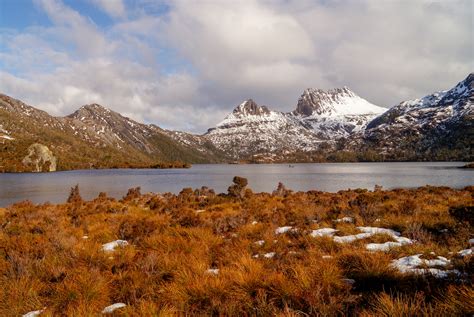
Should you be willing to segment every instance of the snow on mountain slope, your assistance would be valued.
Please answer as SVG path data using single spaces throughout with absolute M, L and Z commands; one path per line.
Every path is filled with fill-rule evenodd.
M 340 138 L 346 137 L 355 131 L 363 129 L 368 122 L 387 109 L 376 106 L 361 98 L 346 87 L 327 91 L 316 89 L 306 89 L 300 98 L 295 111 L 288 113 L 273 111 L 264 106 L 258 106 L 253 100 L 249 99 L 238 106 L 221 122 L 214 128 L 209 130 L 205 136 L 218 148 L 236 158 L 248 157 L 260 153 L 288 153 L 298 151 L 306 152 L 316 150 L 322 142 L 333 142 Z
M 387 109 L 375 105 L 360 97 L 346 87 L 325 91 L 318 89 L 306 89 L 298 101 L 297 108 L 292 114 L 306 126 L 314 131 L 317 136 L 322 139 L 333 140 L 348 136 L 352 133 L 362 130 L 368 122 L 378 115 L 386 111 Z
M 305 90 L 300 98 L 299 98 L 296 110 L 292 113 L 296 115 L 307 116 L 312 116 L 337 117 L 343 115 L 356 115 L 379 114 L 387 110 L 387 109 L 377 106 L 360 97 L 348 88 L 346 87 L 327 90 L 313 89 L 309 88 Z
M 129 144 L 147 153 L 151 153 L 153 149 L 149 142 L 149 138 L 154 132 L 150 126 L 136 122 L 130 119 L 97 104 L 93 104 L 83 106 L 72 114 L 66 118 L 72 119 L 69 123 L 74 130 L 74 134 L 88 141 L 96 141 L 104 146 L 109 145 L 121 149 L 125 144 Z
M 367 127 L 366 135 L 379 130 L 414 129 L 440 127 L 447 122 L 458 121 L 464 119 L 469 120 L 473 120 L 474 110 L 473 106 L 474 98 L 474 73 L 471 73 L 467 78 L 459 83 L 451 90 L 435 92 L 422 98 L 401 102 L 382 115 L 374 119 Z
M 449 90 L 436 92 L 421 98 L 402 102 L 370 122 L 363 134 L 364 141 L 376 146 L 386 153 L 409 146 L 414 152 L 427 151 L 431 152 L 441 147 L 451 150 L 457 148 L 468 156 L 472 156 L 472 148 L 474 137 L 474 73 L 470 73 L 468 77 Z
M 286 152 L 299 150 L 308 151 L 314 149 L 320 141 L 314 137 L 313 133 L 303 126 L 299 121 L 285 113 L 270 110 L 264 106 L 258 106 L 253 100 L 249 99 L 238 106 L 221 122 L 214 128 L 211 129 L 203 136 L 209 140 L 218 148 L 235 158 L 240 158 L 249 156 L 260 153 L 272 153 L 278 151 Z

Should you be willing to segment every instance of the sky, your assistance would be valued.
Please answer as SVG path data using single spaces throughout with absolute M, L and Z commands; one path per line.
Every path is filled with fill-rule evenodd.
M 346 86 L 376 105 L 390 107 L 404 100 L 418 98 L 435 91 L 449 89 L 473 71 L 473 25 L 474 0 L 429 1 L 425 0 L 212 0 L 162 0 L 0 0 L 0 91 L 57 116 L 70 114 L 82 105 L 97 103 L 141 122 L 156 124 L 167 129 L 202 133 L 219 122 L 236 106 L 248 98 L 273 109 L 288 112 L 294 110 L 299 97 L 306 88 L 328 89 Z

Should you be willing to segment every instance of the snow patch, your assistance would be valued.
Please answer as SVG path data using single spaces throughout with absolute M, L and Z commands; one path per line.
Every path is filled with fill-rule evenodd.
M 206 270 L 207 275 L 208 274 L 217 275 L 219 274 L 219 269 L 210 269 Z
M 469 249 L 465 249 L 458 252 L 459 255 L 463 257 L 467 256 L 471 256 L 473 252 L 473 249 L 471 248 Z
M 338 236 L 334 237 L 334 241 L 338 243 L 350 243 L 360 239 L 364 239 L 372 236 L 374 234 L 370 233 L 359 233 L 361 234 L 342 236 Z
M 354 223 L 354 218 L 352 217 L 345 217 L 335 220 L 335 222 L 340 223 L 342 222 L 347 223 Z
M 385 252 L 390 250 L 391 248 L 398 247 L 402 246 L 402 244 L 398 242 L 386 242 L 384 243 L 370 243 L 366 245 L 366 249 L 370 251 L 383 251 Z
M 460 272 L 457 270 L 444 270 L 432 267 L 445 267 L 450 264 L 450 260 L 443 257 L 439 256 L 435 259 L 429 260 L 421 259 L 421 253 L 416 255 L 408 256 L 392 261 L 391 266 L 397 269 L 402 273 L 411 273 L 419 275 L 430 274 L 438 278 L 445 278 L 452 274 L 460 275 Z M 421 266 L 425 266 L 429 268 L 419 268 Z
M 331 228 L 323 228 L 321 229 L 313 230 L 310 235 L 313 237 L 317 237 L 330 236 L 332 237 L 338 230 Z
M 114 251 L 115 248 L 120 247 L 124 247 L 128 245 L 129 243 L 125 240 L 116 240 L 102 245 L 102 250 L 107 252 L 111 252 Z
M 128 306 L 124 303 L 115 303 L 111 305 L 106 307 L 102 310 L 102 314 L 110 314 L 114 312 L 116 310 Z
M 36 317 L 40 315 L 45 309 L 44 307 L 44 309 L 33 311 L 27 313 L 21 316 L 26 317 Z
M 284 227 L 279 227 L 275 230 L 275 234 L 281 234 L 291 231 L 289 230 L 294 231 L 297 229 L 294 229 L 290 226 L 282 226 Z
M 377 234 L 384 234 L 388 235 L 397 242 L 374 243 L 370 243 L 366 245 L 366 249 L 370 251 L 387 251 L 394 247 L 399 247 L 403 245 L 413 243 L 413 240 L 405 237 L 402 237 L 400 233 L 391 229 L 382 228 L 376 227 L 358 227 L 356 228 L 363 232 L 358 234 L 353 235 L 341 236 L 333 236 L 338 230 L 331 228 L 325 228 L 314 230 L 309 234 L 313 237 L 321 237 L 326 236 L 333 237 L 333 240 L 338 243 L 351 243 L 357 240 L 365 239 Z
M 261 246 L 265 244 L 265 241 L 263 240 L 258 240 L 260 241 L 255 241 L 254 244 Z

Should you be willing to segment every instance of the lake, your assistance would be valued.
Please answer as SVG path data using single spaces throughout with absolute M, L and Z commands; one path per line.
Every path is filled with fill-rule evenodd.
M 36 203 L 50 202 L 55 203 L 65 202 L 72 186 L 79 184 L 81 195 L 86 200 L 96 198 L 99 192 L 107 192 L 109 196 L 119 198 L 126 194 L 128 188 L 140 186 L 143 192 L 168 192 L 179 193 L 184 187 L 199 188 L 204 185 L 215 189 L 217 193 L 226 191 L 235 175 L 248 178 L 250 187 L 256 192 L 272 192 L 280 181 L 288 188 L 298 191 L 316 190 L 336 192 L 342 189 L 366 188 L 372 190 L 375 184 L 382 185 L 385 189 L 398 188 L 410 188 L 428 185 L 460 188 L 474 184 L 474 170 L 457 168 L 465 164 L 461 162 L 404 162 L 402 163 L 335 163 L 313 164 L 286 164 L 230 165 L 226 164 L 196 165 L 189 169 L 131 169 L 87 170 L 47 173 L 0 174 L 0 206 L 4 207 L 15 202 L 28 199 Z

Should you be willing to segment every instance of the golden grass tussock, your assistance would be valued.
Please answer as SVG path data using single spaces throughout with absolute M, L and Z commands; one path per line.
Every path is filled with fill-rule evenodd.
M 56 205 L 21 202 L 0 210 L 0 316 L 17 316 L 43 308 L 43 316 L 98 316 L 106 306 L 121 302 L 127 305 L 112 312 L 117 316 L 166 316 L 189 315 L 242 316 L 329 316 L 357 315 L 366 316 L 460 316 L 474 313 L 472 280 L 474 276 L 474 258 L 468 254 L 458 254 L 462 249 L 468 253 L 474 233 L 472 219 L 474 210 L 473 187 L 458 190 L 426 186 L 416 189 L 376 190 L 348 190 L 332 193 L 314 191 L 304 192 L 252 193 L 239 178 L 228 194 L 216 194 L 207 188 L 185 189 L 179 194 L 141 194 L 139 188 L 132 189 L 119 201 L 103 194 L 91 201 L 83 201 L 78 189 L 74 189 L 68 202 Z M 417 255 L 414 259 L 421 262 L 405 271 L 394 265 L 394 260 Z M 367 227 L 396 230 L 398 235 L 382 230 L 366 234 Z M 390 247 L 376 251 L 367 248 L 368 244 Z M 411 242 L 397 245 L 398 240 Z

